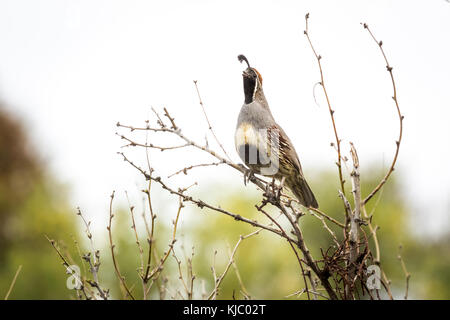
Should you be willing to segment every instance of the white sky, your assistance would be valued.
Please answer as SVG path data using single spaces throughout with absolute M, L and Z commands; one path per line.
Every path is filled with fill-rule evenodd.
M 275 117 L 294 142 L 307 176 L 308 170 L 333 167 L 336 155 L 328 145 L 333 139 L 328 112 L 319 87 L 315 90 L 321 107 L 315 106 L 312 90 L 319 77 L 316 62 L 303 34 L 305 13 L 310 12 L 310 34 L 322 59 L 329 94 L 336 113 L 336 121 L 346 152 L 349 140 L 356 143 L 363 167 L 373 163 L 387 167 L 393 155 L 398 128 L 390 80 L 378 48 L 359 23 L 367 22 L 377 37 L 382 40 L 397 81 L 399 102 L 405 117 L 404 139 L 396 172 L 404 187 L 404 193 L 426 230 L 448 229 L 450 201 L 449 139 L 450 93 L 450 4 L 444 0 L 414 1 L 87 1 L 2 1 L 0 5 L 0 97 L 26 121 L 30 134 L 53 170 L 61 180 L 71 185 L 71 201 L 74 206 L 81 206 L 89 217 L 105 216 L 111 190 L 137 190 L 136 186 L 141 180 L 116 154 L 121 143 L 115 135 L 117 121 L 139 125 L 150 115 L 150 106 L 157 108 L 168 107 L 186 132 L 202 142 L 207 128 L 203 119 L 192 80 L 197 80 L 211 121 L 226 149 L 237 160 L 234 148 L 234 127 L 243 99 L 241 74 L 243 67 L 235 58 L 242 52 L 263 75 L 265 93 Z M 157 154 L 152 163 L 163 170 L 180 169 L 184 162 L 172 163 L 160 161 Z M 218 171 L 223 177 L 230 171 Z M 190 154 L 191 164 L 197 158 Z

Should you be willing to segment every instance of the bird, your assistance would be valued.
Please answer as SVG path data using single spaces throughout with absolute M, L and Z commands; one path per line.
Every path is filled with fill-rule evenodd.
M 251 67 L 247 58 L 242 54 L 238 56 L 239 62 L 248 64 L 243 73 L 244 103 L 241 108 L 238 118 L 235 133 L 235 146 L 240 158 L 249 169 L 249 174 L 258 174 L 276 179 L 281 181 L 281 187 L 286 186 L 291 190 L 301 205 L 307 207 L 318 208 L 318 203 L 303 174 L 299 158 L 293 144 L 281 126 L 275 121 L 265 97 L 262 85 L 262 76 L 255 68 Z

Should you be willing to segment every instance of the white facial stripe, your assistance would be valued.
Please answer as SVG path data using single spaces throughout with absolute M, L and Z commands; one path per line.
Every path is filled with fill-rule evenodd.
M 258 89 L 260 85 L 259 79 L 258 75 L 256 78 L 256 81 L 253 94 L 252 99 L 253 101 L 255 98 L 255 96 Z

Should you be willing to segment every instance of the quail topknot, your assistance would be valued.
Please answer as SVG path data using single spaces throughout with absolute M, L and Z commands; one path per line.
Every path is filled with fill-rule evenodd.
M 275 121 L 269 107 L 262 88 L 262 78 L 260 73 L 256 69 L 251 67 L 247 59 L 244 55 L 238 55 L 238 61 L 247 63 L 247 69 L 243 71 L 243 83 L 245 99 L 238 118 L 235 136 L 235 143 L 236 149 L 240 157 L 253 173 L 274 177 L 290 189 L 301 204 L 306 207 L 318 208 L 318 204 L 313 193 L 307 183 L 304 177 L 298 156 L 292 143 L 284 131 Z

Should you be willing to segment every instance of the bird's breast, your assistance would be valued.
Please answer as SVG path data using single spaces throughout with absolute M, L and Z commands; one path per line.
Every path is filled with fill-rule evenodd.
M 235 141 L 236 149 L 240 157 L 246 165 L 252 168 L 258 173 L 261 167 L 270 167 L 272 163 L 271 158 L 271 153 L 268 149 L 267 130 L 254 128 L 256 127 L 247 122 L 243 122 L 238 125 L 235 136 Z
M 258 144 L 259 139 L 259 135 L 258 131 L 254 126 L 249 123 L 245 122 L 243 122 L 237 127 L 235 135 L 235 141 L 236 149 L 239 150 L 239 148 L 243 145 L 252 145 L 257 146 Z

